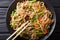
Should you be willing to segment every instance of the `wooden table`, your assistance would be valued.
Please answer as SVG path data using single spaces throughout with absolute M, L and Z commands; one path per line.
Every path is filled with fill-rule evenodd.
M 6 13 L 9 6 L 13 0 L 0 0 L 0 40 L 4 40 L 10 35 L 9 32 L 9 31 L 6 24 Z M 49 0 L 49 1 L 53 7 L 55 11 L 57 20 L 56 26 L 54 32 L 52 34 L 47 40 L 59 40 L 60 38 L 60 0 Z

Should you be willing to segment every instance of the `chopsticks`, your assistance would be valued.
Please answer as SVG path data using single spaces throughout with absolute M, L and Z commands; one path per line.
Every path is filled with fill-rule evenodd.
M 20 34 L 30 25 L 29 21 L 28 21 L 22 24 L 21 27 L 18 28 L 11 36 L 9 36 L 6 40 L 8 40 L 12 38 L 12 40 L 13 40 Z M 13 37 L 16 34 L 16 36 L 15 37 Z M 19 33 L 17 34 L 17 33 Z M 12 37 L 13 37 L 13 38 Z
M 31 24 L 29 23 L 17 34 L 12 40 L 13 40 L 25 30 L 28 26 L 29 25 Z

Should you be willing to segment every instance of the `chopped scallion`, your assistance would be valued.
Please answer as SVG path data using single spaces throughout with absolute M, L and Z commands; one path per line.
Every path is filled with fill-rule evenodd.
M 44 12 L 38 12 L 39 16 L 40 15 L 44 14 Z
M 11 14 L 11 16 L 13 16 L 16 10 L 17 9 L 14 9 Z
M 35 14 L 31 21 L 33 22 L 36 21 L 37 18 Z
M 36 35 L 38 35 L 42 34 L 42 32 L 35 32 Z
M 50 18 L 52 18 L 52 14 L 51 13 Z

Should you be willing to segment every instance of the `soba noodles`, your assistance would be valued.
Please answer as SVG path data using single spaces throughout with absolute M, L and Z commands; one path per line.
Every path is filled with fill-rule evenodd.
M 26 0 L 28 1 L 19 2 L 17 3 L 16 8 L 13 12 L 12 10 L 11 17 L 11 19 L 10 24 L 13 29 L 14 30 L 15 30 L 21 26 L 21 24 L 25 23 L 27 21 L 31 20 L 31 25 L 28 26 L 28 28 L 25 28 L 27 29 L 23 31 L 20 35 L 21 37 L 31 40 L 38 40 L 40 36 L 47 34 L 51 24 L 53 23 L 52 15 L 50 11 L 45 7 L 44 2 L 42 2 L 34 0 L 33 1 L 31 0 Z

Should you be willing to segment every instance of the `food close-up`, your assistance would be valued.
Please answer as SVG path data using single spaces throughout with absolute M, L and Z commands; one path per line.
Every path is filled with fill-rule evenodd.
M 41 37 L 43 35 L 47 34 L 49 31 L 50 26 L 54 21 L 52 18 L 52 14 L 50 10 L 48 10 L 44 4 L 44 2 L 36 1 L 38 0 L 31 0 L 33 1 L 26 0 L 28 1 L 18 2 L 17 1 L 16 7 L 17 8 L 13 10 L 11 14 L 11 17 L 10 24 L 13 29 L 14 30 L 15 30 L 21 26 L 21 24 L 26 23 L 24 22 L 30 21 L 31 23 L 20 35 L 20 37 L 22 37 L 26 39 L 32 40 L 39 39 L 39 37 Z

